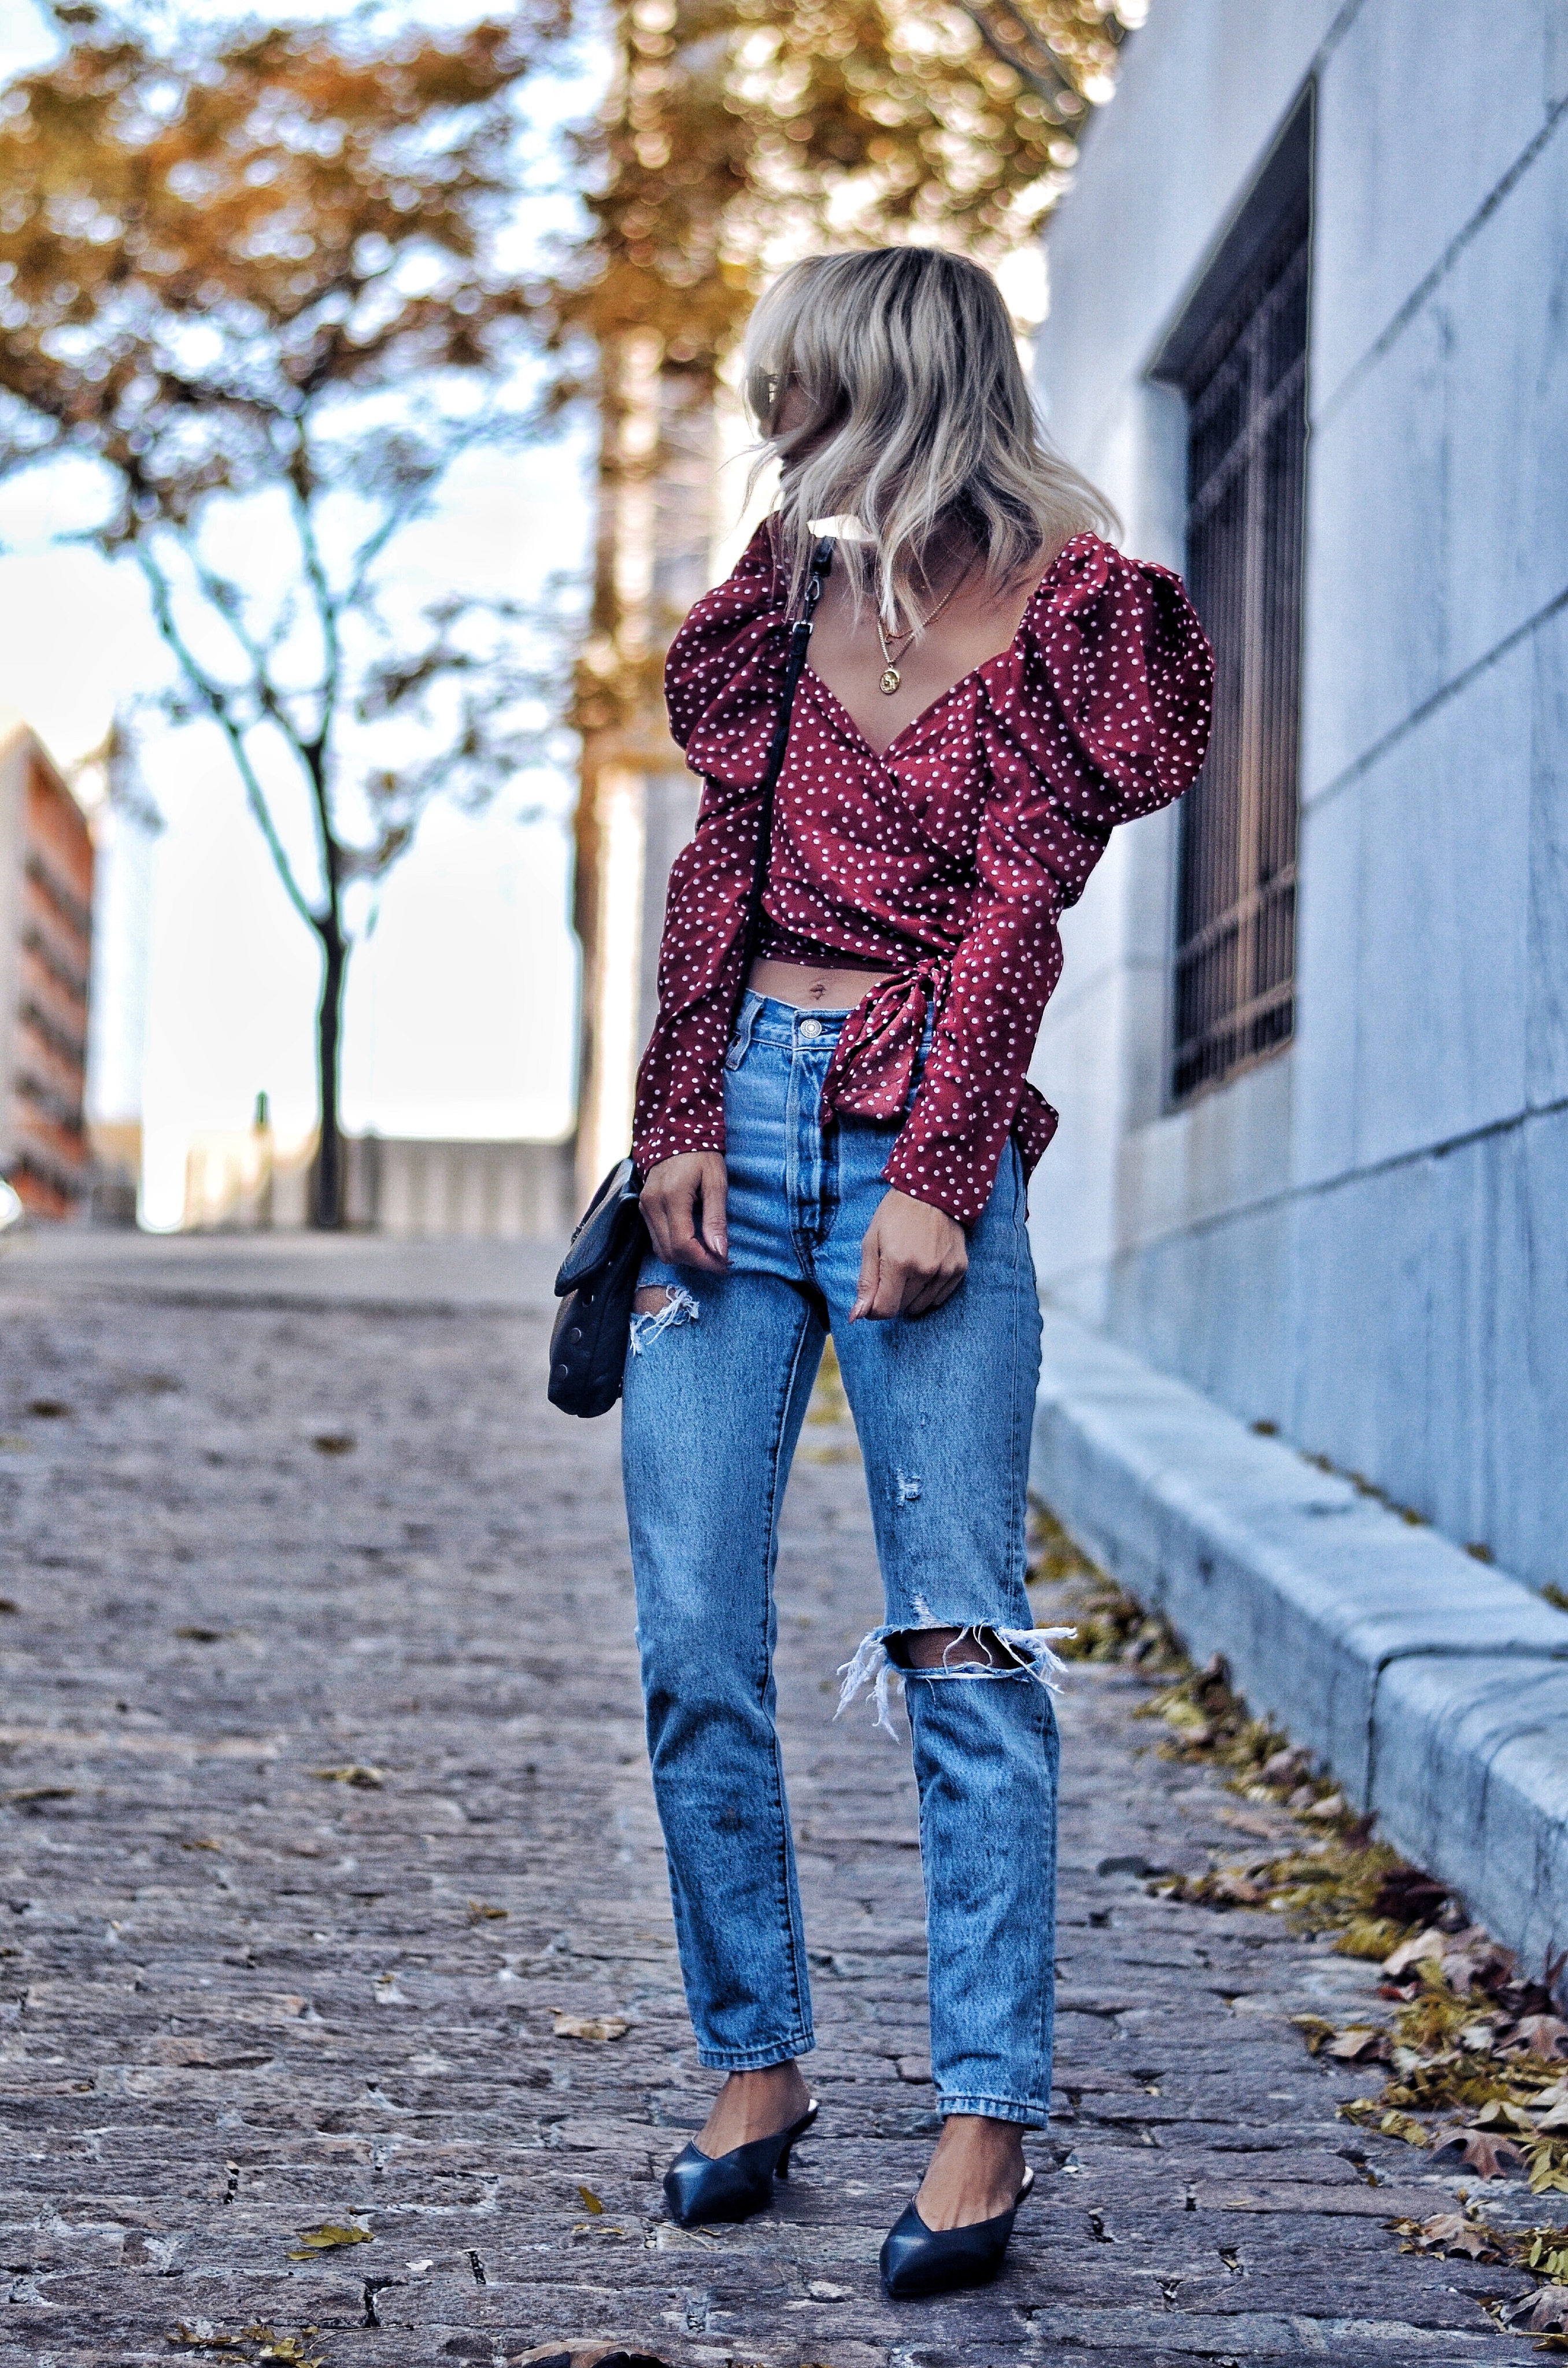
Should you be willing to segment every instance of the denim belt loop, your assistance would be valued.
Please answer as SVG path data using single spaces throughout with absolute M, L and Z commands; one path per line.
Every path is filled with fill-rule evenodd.
M 739 1069 L 749 1048 L 756 1018 L 762 1007 L 762 1000 L 754 990 L 747 989 L 744 996 L 741 1008 L 725 1057 L 725 1068 L 732 1072 Z

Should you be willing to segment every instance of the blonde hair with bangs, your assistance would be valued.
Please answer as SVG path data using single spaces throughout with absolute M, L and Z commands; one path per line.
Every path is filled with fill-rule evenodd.
M 775 511 L 794 606 L 802 591 L 812 546 L 811 520 L 854 518 L 866 540 L 842 535 L 836 551 L 857 608 L 870 594 L 885 624 L 922 626 L 935 604 L 926 563 L 935 540 L 959 528 L 984 552 L 986 588 L 999 596 L 1036 564 L 1041 570 L 1072 536 L 1089 528 L 1114 538 L 1120 524 L 1107 499 L 1050 445 L 1034 406 L 1005 302 L 992 276 L 972 262 L 943 250 L 910 245 L 813 256 L 787 268 L 756 306 L 744 340 L 743 385 L 764 443 L 753 477 L 776 456 L 785 471 Z M 778 423 L 790 389 L 804 396 L 803 416 L 786 433 Z

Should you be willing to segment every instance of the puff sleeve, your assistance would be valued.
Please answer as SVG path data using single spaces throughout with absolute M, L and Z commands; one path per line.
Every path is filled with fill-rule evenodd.
M 765 523 L 729 577 L 697 603 L 670 646 L 665 673 L 670 731 L 705 782 L 696 831 L 671 868 L 658 969 L 659 1015 L 638 1072 L 632 1155 L 642 1174 L 678 1153 L 724 1150 L 722 1061 L 740 986 L 741 939 L 756 852 L 758 794 L 784 679 L 788 640 L 784 587 L 775 565 L 770 533 Z
M 1178 578 L 1165 568 L 1133 562 L 1088 534 L 1068 544 L 1040 587 L 1005 668 L 989 669 L 979 721 L 990 783 L 973 858 L 976 882 L 918 1092 L 883 1172 L 889 1184 L 972 1224 L 985 1205 L 1009 1132 L 1017 1131 L 1028 1165 L 1050 1138 L 1055 1118 L 1025 1082 L 1040 1024 L 1062 967 L 1059 917 L 1079 896 L 1115 825 L 1154 811 L 1178 797 L 1198 775 L 1208 745 L 1213 655 Z

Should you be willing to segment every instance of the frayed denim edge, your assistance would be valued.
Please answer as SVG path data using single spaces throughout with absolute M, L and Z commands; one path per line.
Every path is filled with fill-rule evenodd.
M 979 1682 L 1028 1676 L 1053 1692 L 1062 1691 L 1056 1680 L 1067 1675 L 1065 1665 L 1051 1648 L 1053 1642 L 1075 1635 L 1074 1627 L 1009 1629 L 986 1622 L 960 1627 L 955 1645 L 985 1627 L 1019 1657 L 1012 1665 L 988 1666 L 970 1662 L 949 1667 L 903 1670 L 892 1663 L 885 1643 L 890 1636 L 919 1633 L 919 1626 L 939 1627 L 958 1624 L 929 1619 L 913 1628 L 892 1622 L 869 1633 L 850 1660 L 837 1670 L 843 1681 L 835 1717 L 841 1715 L 868 1686 L 872 1687 L 876 1726 L 898 1739 L 890 1713 L 890 1692 L 895 1685 L 902 1697 L 911 1678 L 926 1680 Z
M 680 1284 L 663 1285 L 666 1294 L 665 1305 L 653 1312 L 633 1314 L 630 1322 L 629 1345 L 631 1353 L 641 1355 L 660 1333 L 676 1325 L 700 1320 L 700 1309 L 693 1295 Z

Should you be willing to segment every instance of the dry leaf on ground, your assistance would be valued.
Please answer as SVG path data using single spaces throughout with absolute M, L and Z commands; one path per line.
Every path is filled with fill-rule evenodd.
M 1326 2047 L 1325 2052 L 1331 2056 L 1351 2062 L 1389 2061 L 1392 2054 L 1390 2034 L 1385 2028 L 1371 2026 L 1351 2026 L 1338 2034 Z
M 380 1789 L 384 1782 L 384 1771 L 375 1767 L 355 1763 L 348 1763 L 341 1766 L 318 1768 L 311 1771 L 315 1778 L 342 1783 L 362 1789 Z
M 628 2020 L 613 2014 L 595 2017 L 576 2017 L 558 2011 L 553 2021 L 554 2035 L 587 2041 L 608 2043 L 622 2039 L 631 2027 Z
M 509 1910 L 472 1897 L 467 1901 L 467 1911 L 470 1921 L 476 1923 L 490 1920 L 506 1920 L 509 1917 Z
M 590 2214 L 597 2215 L 602 2214 L 605 2207 L 601 2200 L 586 2185 L 579 2183 L 577 2192 L 584 2205 Z
M 1497 2260 L 1505 2258 L 1486 2225 L 1461 2211 L 1437 2214 L 1424 2221 L 1398 2220 L 1390 2226 L 1406 2240 L 1403 2249 L 1424 2252 L 1440 2250 L 1444 2253 L 1461 2253 L 1477 2260 Z
M 256 2362 L 285 2362 L 285 2368 L 327 2368 L 324 2357 L 308 2352 L 303 2338 L 318 2333 L 314 2327 L 305 2328 L 301 2335 L 279 2335 L 268 2325 L 255 2322 L 235 2335 L 221 2334 L 209 2321 L 199 2319 L 194 2326 L 181 2320 L 165 2340 L 174 2348 L 233 2354 L 247 2354 Z
M 306 2260 L 321 2253 L 373 2240 L 373 2231 L 357 2225 L 324 2222 L 314 2228 L 301 2232 L 298 2248 L 290 2249 L 289 2258 L 292 2260 Z
M 1524 2169 L 1524 2157 L 1517 2141 L 1496 2131 L 1464 2127 L 1437 2134 L 1433 2140 L 1434 2150 L 1441 2151 L 1457 2143 L 1463 2146 L 1463 2162 L 1487 2180 L 1507 2176 L 1510 2169 Z
M 1568 2024 L 1555 2015 L 1543 2013 L 1522 2018 L 1516 2025 L 1510 2045 L 1522 2043 L 1533 2053 L 1551 2060 L 1559 2060 L 1568 2055 Z

